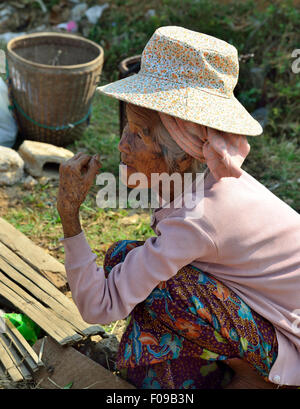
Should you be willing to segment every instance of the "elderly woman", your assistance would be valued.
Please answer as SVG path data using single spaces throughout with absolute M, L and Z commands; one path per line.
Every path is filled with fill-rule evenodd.
M 241 168 L 250 148 L 246 136 L 261 135 L 261 127 L 234 97 L 233 92 L 238 76 L 238 60 L 236 48 L 222 40 L 178 27 L 161 27 L 154 33 L 143 52 L 140 73 L 100 88 L 100 92 L 127 102 L 127 123 L 119 145 L 123 164 L 127 165 L 127 186 L 136 187 L 129 177 L 138 172 L 144 174 L 149 185 L 160 196 L 161 206 L 153 212 L 151 225 L 156 235 L 144 241 L 125 240 L 115 243 L 106 254 L 103 267 L 98 267 L 80 225 L 79 210 L 101 166 L 98 157 L 80 153 L 61 166 L 58 205 L 64 232 L 65 266 L 73 298 L 84 320 L 91 323 L 103 324 L 128 317 L 128 323 L 120 343 L 117 365 L 128 381 L 140 388 L 222 388 L 229 381 L 231 373 L 227 363 L 238 358 L 267 385 L 300 385 L 300 335 L 299 320 L 300 298 L 300 215 Z M 169 202 L 165 197 L 161 184 L 154 183 L 151 175 L 160 174 L 194 175 L 189 186 L 193 203 L 187 203 L 186 196 L 171 185 Z M 183 191 L 188 187 L 182 176 Z

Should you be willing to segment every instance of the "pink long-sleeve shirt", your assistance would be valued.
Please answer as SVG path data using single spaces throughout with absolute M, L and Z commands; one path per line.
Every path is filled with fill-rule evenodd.
M 179 269 L 190 263 L 216 277 L 241 297 L 246 304 L 273 324 L 278 339 L 278 356 L 270 371 L 269 381 L 283 385 L 300 385 L 300 326 L 297 321 L 300 311 L 300 215 L 244 170 L 239 178 L 229 177 L 216 181 L 209 171 L 204 179 L 204 198 L 191 209 L 169 207 L 156 209 L 152 217 L 151 225 L 157 236 L 148 238 L 144 245 L 131 250 L 124 261 L 113 268 L 106 280 L 103 268 L 96 265 L 96 255 L 92 252 L 83 232 L 73 237 L 62 240 L 65 248 L 65 267 L 73 298 L 84 320 L 88 322 L 104 324 L 127 317 L 136 305 L 146 299 L 160 281 L 166 281 L 176 274 Z

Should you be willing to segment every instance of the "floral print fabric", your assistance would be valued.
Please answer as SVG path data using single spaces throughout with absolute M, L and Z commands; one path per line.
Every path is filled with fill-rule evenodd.
M 270 323 L 246 305 L 241 298 L 218 280 L 207 273 L 191 265 L 187 265 L 178 271 L 176 275 L 167 281 L 160 283 L 143 302 L 137 305 L 129 316 L 127 326 L 120 343 L 116 367 L 126 376 L 127 380 L 139 388 L 186 389 L 209 389 L 222 388 L 230 379 L 232 372 L 222 361 L 238 356 L 248 362 L 251 367 L 267 381 L 270 370 L 277 356 L 278 347 L 274 328 Z M 137 246 L 144 245 L 142 241 L 123 240 L 113 244 L 105 255 L 104 270 L 107 277 L 113 266 L 125 259 L 127 253 Z
M 147 43 L 143 51 L 141 59 L 141 68 L 138 74 L 133 75 L 97 88 L 97 91 L 126 102 L 145 107 L 189 121 L 230 133 L 253 136 L 262 134 L 263 130 L 259 122 L 252 117 L 234 95 L 234 89 L 238 81 L 239 65 L 237 49 L 232 45 L 218 38 L 177 26 L 158 27 Z

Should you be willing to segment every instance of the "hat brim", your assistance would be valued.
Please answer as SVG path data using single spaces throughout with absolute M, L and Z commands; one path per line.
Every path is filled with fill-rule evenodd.
M 123 79 L 101 86 L 96 89 L 99 92 L 126 102 L 174 116 L 185 120 L 190 121 L 222 131 L 237 134 L 252 136 L 260 135 L 263 131 L 262 127 L 233 95 L 229 98 L 210 93 L 210 90 L 196 88 L 139 73 Z

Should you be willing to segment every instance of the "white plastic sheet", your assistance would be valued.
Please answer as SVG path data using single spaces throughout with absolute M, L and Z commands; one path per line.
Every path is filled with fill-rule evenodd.
M 0 80 L 0 145 L 11 148 L 15 142 L 18 129 L 16 122 L 11 113 L 9 109 L 8 89 L 6 84 L 1 77 Z

